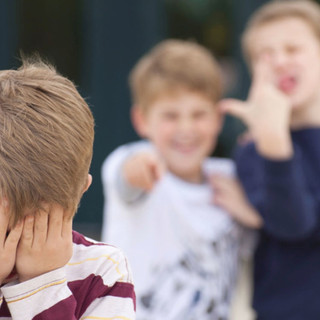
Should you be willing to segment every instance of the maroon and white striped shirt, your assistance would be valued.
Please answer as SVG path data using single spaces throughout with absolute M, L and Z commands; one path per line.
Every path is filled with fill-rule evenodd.
M 135 320 L 135 296 L 130 269 L 126 258 L 120 250 L 112 246 L 97 242 L 73 231 L 73 256 L 66 266 L 21 283 L 15 282 L 8 283 L 1 287 L 0 294 L 0 319 L 31 320 L 83 320 L 87 319 L 112 320 Z

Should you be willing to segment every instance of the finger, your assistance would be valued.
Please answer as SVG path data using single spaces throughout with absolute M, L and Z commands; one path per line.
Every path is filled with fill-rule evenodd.
M 6 239 L 5 243 L 5 247 L 12 251 L 12 252 L 16 250 L 18 244 L 22 234 L 23 226 L 23 221 L 19 221 L 10 231 Z
M 224 176 L 220 174 L 215 174 L 210 177 L 212 185 L 216 188 L 219 189 L 226 189 L 230 184 L 230 180 L 232 180 L 228 177 Z
M 47 239 L 48 219 L 48 212 L 45 208 L 41 209 L 36 213 L 34 219 L 34 241 L 37 243 L 45 243 Z
M 224 99 L 218 103 L 218 108 L 224 113 L 226 113 L 236 117 L 240 119 L 245 122 L 246 122 L 247 107 L 246 103 L 239 100 L 233 99 Z
M 154 180 L 152 171 L 152 167 L 149 166 L 144 168 L 143 169 L 141 173 L 144 184 L 146 190 L 149 191 L 153 188 Z
M 153 179 L 155 181 L 159 181 L 163 175 L 165 171 L 165 166 L 163 162 L 159 160 L 154 165 L 152 169 Z
M 250 131 L 246 131 L 237 138 L 237 143 L 241 145 L 245 145 L 253 141 L 253 136 L 251 132 Z
M 0 246 L 3 246 L 6 238 L 8 229 L 9 221 L 9 217 L 6 211 L 4 203 L 1 200 L 0 205 Z
M 34 231 L 33 233 L 34 225 L 34 216 L 30 215 L 25 217 L 23 227 L 21 238 L 22 243 L 26 246 L 28 247 L 32 247 L 33 241 L 33 237 Z
M 213 198 L 213 204 L 215 204 L 217 206 L 222 207 L 224 202 L 223 200 L 223 196 L 216 194 L 215 194 Z
M 141 170 L 139 174 L 141 174 L 141 180 L 143 183 L 143 188 L 147 191 L 148 191 L 152 190 L 155 180 L 156 180 L 155 175 L 155 168 L 157 165 L 158 161 L 154 154 L 152 153 L 153 154 L 149 154 L 145 155 L 145 157 L 141 167 Z
M 230 203 L 230 199 L 229 198 L 226 194 L 222 193 L 215 193 L 213 197 L 213 204 L 217 206 L 222 208 L 227 209 L 228 204 Z
M 62 228 L 64 216 L 64 212 L 63 207 L 57 204 L 53 204 L 50 208 L 48 224 L 48 240 L 53 240 L 61 237 L 62 232 Z
M 270 59 L 268 55 L 264 55 L 258 59 L 253 66 L 253 79 L 252 84 L 249 95 L 249 99 L 250 99 L 254 98 L 259 90 L 260 90 L 261 86 L 269 85 L 273 85 L 273 82 L 272 67 L 270 63 Z

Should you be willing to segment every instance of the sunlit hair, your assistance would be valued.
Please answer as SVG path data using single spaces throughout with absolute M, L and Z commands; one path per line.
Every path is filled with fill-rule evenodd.
M 36 61 L 24 61 L 22 66 L 17 70 L 10 70 L 0 71 L 0 183 L 1 201 L 6 200 L 14 222 L 20 220 L 24 213 L 25 209 L 31 209 L 35 212 L 45 203 L 56 203 L 61 205 L 69 211 L 71 215 L 75 213 L 87 181 L 88 170 L 91 162 L 94 131 L 94 121 L 88 106 L 71 81 L 58 74 L 53 67 L 37 59 Z
M 221 71 L 211 52 L 202 46 L 195 43 L 187 41 L 170 39 L 162 42 L 140 59 L 133 69 L 129 77 L 129 82 L 131 90 L 133 103 L 138 106 L 146 110 L 149 104 L 156 98 L 164 94 L 174 94 L 177 90 L 184 89 L 197 92 L 206 96 L 215 103 L 222 95 L 222 88 Z
M 267 3 L 258 9 L 249 20 L 242 37 L 242 43 L 243 53 L 245 58 L 249 64 L 252 57 L 251 46 L 251 37 L 256 29 L 268 23 L 287 18 L 298 18 L 304 21 L 313 30 L 320 43 L 320 6 L 313 1 L 307 0 L 274 0 Z

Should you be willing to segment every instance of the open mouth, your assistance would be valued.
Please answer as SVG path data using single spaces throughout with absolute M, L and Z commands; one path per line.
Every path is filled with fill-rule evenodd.
M 290 93 L 296 88 L 297 84 L 297 78 L 294 76 L 283 76 L 285 77 L 281 77 L 278 82 L 278 88 L 285 93 Z
M 196 144 L 192 143 L 193 144 L 184 144 L 180 143 L 176 143 L 175 142 L 174 147 L 178 152 L 183 153 L 190 153 L 194 151 L 196 147 Z

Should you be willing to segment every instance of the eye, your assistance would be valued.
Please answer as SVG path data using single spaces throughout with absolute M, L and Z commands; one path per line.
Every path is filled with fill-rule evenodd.
M 271 57 L 273 54 L 273 52 L 271 48 L 262 48 L 258 50 L 254 53 L 253 58 L 257 61 L 261 59 L 263 57 Z
M 297 53 L 300 49 L 298 46 L 294 45 L 288 45 L 286 48 L 287 53 L 292 54 Z
M 208 114 L 208 112 L 204 110 L 200 110 L 198 111 L 193 114 L 193 118 L 197 120 L 197 119 L 199 120 L 205 118 Z
M 166 120 L 176 120 L 178 116 L 176 113 L 172 112 L 165 112 L 162 114 L 162 118 Z

